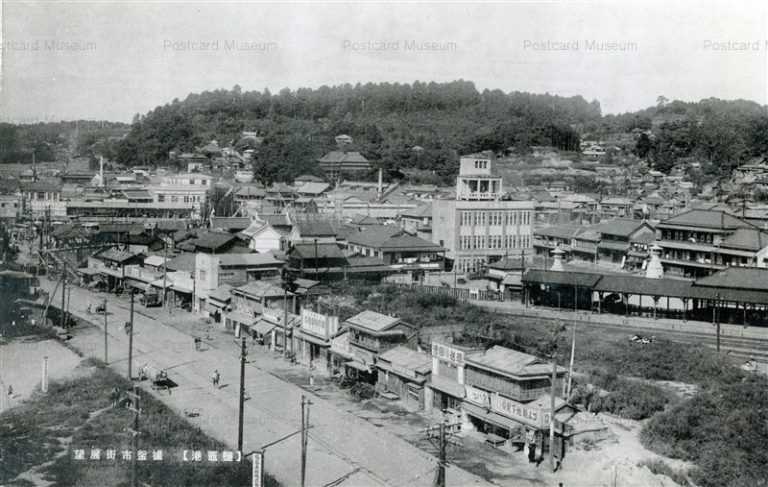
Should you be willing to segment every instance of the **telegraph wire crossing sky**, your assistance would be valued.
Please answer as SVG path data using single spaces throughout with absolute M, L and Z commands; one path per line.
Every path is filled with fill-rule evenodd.
M 2 10 L 2 91 L 0 95 L 0 118 L 5 121 L 28 122 L 76 119 L 100 119 L 129 122 L 133 116 L 194 92 L 241 86 L 243 90 L 295 88 L 349 83 L 471 80 L 481 90 L 545 92 L 600 101 L 603 113 L 633 111 L 655 104 L 658 96 L 695 102 L 701 98 L 748 99 L 766 105 L 768 58 L 768 7 L 759 1 L 663 3 L 631 0 L 626 2 L 601 1 L 578 3 L 362 3 L 269 3 L 145 2 L 128 4 L 109 2 L 4 2 Z

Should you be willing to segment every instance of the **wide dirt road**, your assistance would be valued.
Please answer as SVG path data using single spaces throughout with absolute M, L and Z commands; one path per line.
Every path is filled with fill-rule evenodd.
M 426 486 L 432 484 L 437 463 L 436 458 L 315 396 L 270 374 L 268 363 L 276 359 L 257 348 L 251 351 L 246 372 L 246 391 L 250 397 L 245 404 L 244 451 L 251 451 L 300 430 L 300 397 L 307 393 L 313 402 L 310 421 L 312 425 L 308 447 L 307 486 L 322 486 L 346 476 L 341 486 Z M 234 341 L 195 353 L 192 337 L 150 316 L 158 313 L 156 309 L 151 312 L 137 305 L 134 320 L 134 350 L 133 373 L 137 374 L 138 367 L 146 362 L 168 370 L 170 378 L 179 384 L 171 394 L 157 393 L 157 397 L 179 412 L 196 407 L 202 414 L 194 420 L 205 432 L 235 448 L 237 437 L 239 371 L 238 344 Z M 300 434 L 268 448 L 265 455 L 265 469 L 284 485 L 291 486 L 300 484 Z M 127 371 L 127 337 L 121 326 L 130 318 L 126 300 L 107 295 L 108 301 L 108 349 L 110 365 L 124 375 Z M 72 286 L 70 312 L 103 327 L 102 315 L 87 315 L 87 305 L 101 300 L 106 296 Z M 103 357 L 104 340 L 103 330 L 91 329 L 77 332 L 71 343 L 88 356 Z M 447 484 L 456 486 L 489 485 L 480 478 L 456 467 L 447 468 Z M 222 388 L 214 389 L 209 378 L 214 369 L 218 369 L 222 378 Z M 42 279 L 41 284 L 51 293 L 54 283 Z M 52 301 L 54 306 L 60 298 L 60 289 Z M 141 421 L 152 421 L 144 416 Z

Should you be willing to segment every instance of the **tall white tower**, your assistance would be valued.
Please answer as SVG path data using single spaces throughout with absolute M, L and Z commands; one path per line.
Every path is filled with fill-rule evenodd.
M 456 195 L 457 200 L 469 201 L 472 200 L 499 200 L 503 194 L 502 187 L 502 178 L 493 175 L 491 158 L 483 154 L 476 154 L 461 157 L 459 175 L 457 178 Z

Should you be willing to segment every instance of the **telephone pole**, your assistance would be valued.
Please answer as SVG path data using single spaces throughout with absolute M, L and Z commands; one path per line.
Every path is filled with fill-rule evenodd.
M 130 473 L 131 480 L 130 487 L 136 487 L 136 458 L 137 454 L 139 429 L 140 399 L 138 385 L 133 385 L 133 392 L 126 392 L 126 395 L 132 399 L 132 405 L 128 408 L 134 412 L 133 427 L 127 429 L 132 435 L 131 475 Z
M 132 288 L 130 295 L 130 316 L 128 326 L 129 343 L 128 344 L 128 368 L 127 375 L 129 380 L 132 380 L 132 368 L 133 346 L 133 336 L 134 314 L 134 300 L 135 292 Z
M 435 481 L 436 487 L 446 487 L 446 472 L 445 472 L 447 460 L 446 445 L 445 423 L 441 422 L 439 425 L 439 463 L 436 482 Z
M 61 309 L 61 327 L 66 329 L 66 287 L 67 283 L 66 276 L 66 269 L 63 269 L 64 275 L 62 279 L 62 286 Z
M 555 471 L 554 446 L 554 433 L 555 435 L 554 426 L 555 411 L 556 377 L 556 357 L 553 350 L 552 359 L 552 366 L 551 389 L 550 393 L 551 395 L 549 429 L 549 448 L 550 466 L 553 472 Z
M 107 306 L 107 300 L 105 297 L 104 302 L 104 311 L 103 309 L 104 317 L 104 362 L 108 364 L 108 337 Z
M 244 381 L 246 357 L 246 339 L 243 333 L 241 340 L 240 372 L 239 406 L 238 431 L 238 438 L 237 442 L 238 446 L 238 450 L 242 452 L 243 448 L 243 432 L 244 410 L 244 404 L 245 386 Z
M 306 399 L 303 394 L 301 397 L 301 487 L 305 487 L 308 437 L 309 421 L 309 412 L 312 402 Z

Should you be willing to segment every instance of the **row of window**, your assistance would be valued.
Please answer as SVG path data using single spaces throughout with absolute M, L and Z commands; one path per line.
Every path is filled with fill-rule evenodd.
M 482 257 L 473 257 L 469 258 L 463 258 L 457 259 L 456 264 L 457 271 L 461 273 L 473 272 L 477 272 L 481 270 L 486 261 L 486 259 Z
M 201 202 L 203 198 L 198 195 L 185 196 L 181 197 L 182 196 L 172 195 L 166 198 L 166 195 L 160 194 L 158 196 L 158 202 L 164 202 L 169 201 L 173 203 L 182 201 L 185 203 L 192 203 Z
M 531 213 L 528 211 L 474 211 L 466 210 L 460 212 L 460 223 L 462 226 L 477 225 L 529 225 Z
M 459 239 L 459 250 L 480 249 L 526 248 L 530 247 L 532 242 L 531 235 L 474 235 L 470 236 L 461 236 Z

